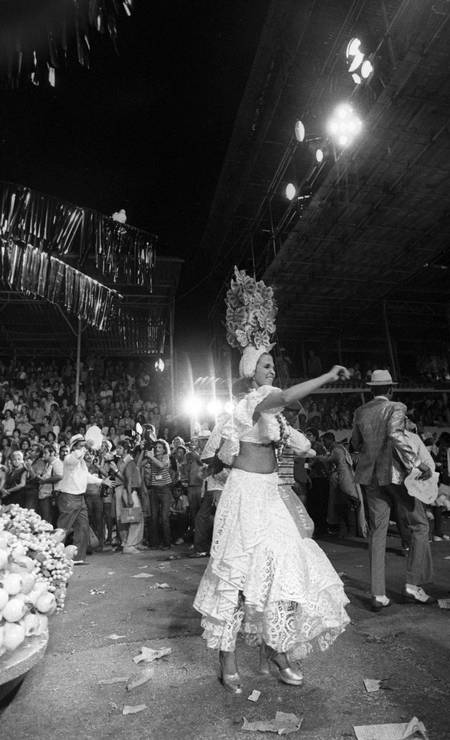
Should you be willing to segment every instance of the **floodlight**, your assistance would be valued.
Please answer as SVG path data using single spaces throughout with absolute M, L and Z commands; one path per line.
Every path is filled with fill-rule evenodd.
M 202 403 L 201 399 L 195 396 L 189 396 L 183 404 L 184 413 L 192 417 L 196 417 L 200 412 L 202 408 Z
M 315 153 L 316 160 L 319 164 L 323 162 L 324 157 L 324 153 L 322 149 L 318 148 Z
M 295 198 L 297 191 L 296 186 L 292 183 L 288 183 L 286 186 L 285 191 L 285 195 L 287 199 L 291 201 Z
M 306 134 L 304 125 L 301 120 L 297 120 L 294 129 L 295 137 L 299 143 L 303 142 L 305 138 L 305 134 Z
M 346 53 L 346 58 L 353 57 L 360 52 L 361 41 L 357 38 L 356 37 L 351 39 L 347 46 Z
M 335 142 L 341 148 L 345 148 L 351 144 L 357 135 L 361 132 L 362 126 L 362 122 L 353 110 L 352 106 L 347 103 L 341 103 L 336 108 L 332 116 L 328 122 L 327 127 L 328 132 Z
M 154 366 L 156 371 L 163 372 L 165 367 L 165 365 L 164 361 L 161 357 L 157 360 L 155 361 Z
M 208 403 L 206 408 L 208 413 L 212 416 L 217 416 L 221 413 L 223 409 L 223 405 L 221 401 L 217 399 L 214 399 Z
M 360 70 L 362 78 L 366 79 L 371 75 L 373 71 L 373 67 L 372 63 L 368 60 L 366 59 L 363 63 Z

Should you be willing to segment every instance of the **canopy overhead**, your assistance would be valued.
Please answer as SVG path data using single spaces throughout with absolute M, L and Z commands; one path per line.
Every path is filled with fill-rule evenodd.
M 213 317 L 223 316 L 224 274 L 228 277 L 235 263 L 275 286 L 280 308 L 277 320 L 280 341 L 295 344 L 300 340 L 334 343 L 339 336 L 349 348 L 361 349 L 383 336 L 388 321 L 396 343 L 434 345 L 448 339 L 450 209 L 448 203 L 450 176 L 450 12 L 449 3 L 425 4 L 416 0 L 371 3 L 364 0 L 317 0 L 313 3 L 277 0 L 271 6 L 220 177 L 202 244 L 204 251 L 213 257 L 216 295 Z M 335 105 L 348 99 L 363 121 L 362 135 L 345 152 L 334 151 L 326 132 L 326 122 Z M 345 52 L 351 38 L 358 36 L 374 67 L 374 75 L 361 85 L 355 85 L 348 71 Z M 294 124 L 298 118 L 305 124 L 306 138 L 302 144 L 294 138 Z M 283 192 L 289 180 L 297 185 L 297 197 L 288 203 Z M 325 156 L 321 164 L 315 159 L 315 148 L 322 146 Z

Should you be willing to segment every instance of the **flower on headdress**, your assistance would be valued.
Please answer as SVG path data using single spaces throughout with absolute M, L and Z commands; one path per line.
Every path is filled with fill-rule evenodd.
M 227 307 L 226 316 L 227 340 L 232 346 L 238 346 L 242 349 L 250 345 L 260 348 L 269 345 L 271 336 L 275 330 L 275 319 L 277 308 L 273 296 L 273 290 L 261 281 L 257 281 L 246 273 L 235 268 L 234 277 L 231 281 L 231 286 L 227 293 L 226 302 Z

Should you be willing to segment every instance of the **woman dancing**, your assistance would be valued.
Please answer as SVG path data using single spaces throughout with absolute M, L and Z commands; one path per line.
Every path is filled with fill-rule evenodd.
M 302 685 L 303 677 L 298 667 L 293 663 L 306 655 L 316 646 L 324 651 L 344 629 L 349 620 L 344 607 L 348 602 L 342 583 L 325 554 L 305 530 L 305 518 L 298 514 L 299 500 L 294 507 L 279 494 L 276 451 L 288 445 L 305 452 L 310 448 L 308 440 L 286 424 L 281 411 L 325 384 L 347 376 L 345 368 L 338 366 L 318 378 L 281 390 L 272 386 L 275 375 L 273 359 L 270 354 L 270 336 L 275 330 L 274 318 L 276 311 L 272 289 L 235 269 L 236 277 L 228 294 L 227 326 L 229 343 L 245 343 L 239 374 L 248 381 L 248 392 L 236 403 L 233 414 L 221 419 L 213 431 L 203 457 L 208 456 L 217 446 L 219 457 L 232 468 L 217 508 L 210 561 L 198 588 L 193 606 L 202 614 L 203 635 L 209 647 L 219 650 L 221 680 L 224 687 L 236 695 L 242 693 L 241 679 L 237 668 L 235 648 L 237 635 L 241 631 L 249 644 L 260 646 L 260 671 L 269 673 L 269 662 L 277 668 L 280 680 L 290 685 Z

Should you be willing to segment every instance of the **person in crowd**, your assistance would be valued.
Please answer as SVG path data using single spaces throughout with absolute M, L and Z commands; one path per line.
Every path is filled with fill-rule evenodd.
M 449 432 L 442 432 L 439 437 L 435 456 L 435 467 L 439 474 L 439 485 L 450 486 L 449 462 L 450 436 Z M 449 535 L 445 533 L 443 528 L 444 522 L 443 509 L 440 505 L 428 506 L 428 511 L 430 515 L 430 533 L 433 541 L 441 541 L 450 539 Z
M 184 469 L 187 481 L 187 492 L 189 503 L 189 518 L 191 535 L 195 535 L 195 523 L 196 517 L 201 505 L 202 490 L 204 475 L 204 466 L 200 457 L 199 450 L 199 441 L 198 437 L 194 437 L 186 453 L 184 461 Z
M 352 458 L 348 449 L 344 444 L 337 443 L 335 436 L 332 432 L 327 432 L 322 437 L 322 442 L 328 453 L 327 457 L 323 460 L 330 468 L 330 489 L 327 521 L 331 532 L 337 532 L 341 538 L 350 534 L 355 535 L 367 536 L 367 527 L 364 514 L 364 506 L 361 489 L 356 483 Z
M 326 449 L 320 439 L 320 434 L 318 430 L 314 428 L 309 428 L 306 432 L 307 437 L 311 443 L 311 447 L 317 455 L 308 460 L 309 476 L 312 485 L 307 494 L 307 507 L 308 513 L 314 521 L 314 536 L 319 537 L 327 532 L 327 520 L 329 489 L 329 471 L 324 459 L 326 455 Z
M 194 558 L 206 557 L 209 553 L 212 537 L 214 517 L 221 493 L 228 477 L 229 471 L 216 456 L 208 466 L 206 472 L 206 476 L 203 482 L 201 504 L 195 520 L 194 539 L 194 552 L 189 555 Z
M 435 601 L 420 585 L 432 581 L 432 562 L 428 539 L 428 527 L 426 515 L 422 504 L 419 500 L 409 496 L 403 484 L 404 478 L 417 466 L 424 481 L 432 476 L 431 468 L 419 459 L 405 433 L 406 415 L 407 408 L 404 404 L 392 401 L 394 382 L 388 370 L 374 370 L 368 386 L 372 389 L 373 399 L 356 410 L 351 442 L 353 450 L 359 452 L 355 480 L 363 486 L 369 516 L 369 551 L 372 609 L 378 611 L 391 605 L 391 600 L 386 596 L 385 579 L 385 559 L 386 541 L 391 509 L 396 508 L 399 517 L 403 519 L 411 534 L 407 563 L 404 596 L 407 601 L 426 605 Z
M 141 485 L 141 475 L 132 454 L 132 444 L 128 439 L 120 442 L 116 449 L 117 465 L 116 481 L 118 484 L 115 489 L 116 520 L 120 533 L 123 554 L 137 554 L 142 547 L 144 526 L 141 503 L 138 494 Z M 130 522 L 126 521 L 127 509 L 132 509 L 137 520 Z
M 11 454 L 11 440 L 7 436 L 3 436 L 1 440 L 1 456 L 0 463 L 5 466 L 8 461 Z
M 243 631 L 251 644 L 261 645 L 261 669 L 268 672 L 267 660 L 276 665 L 280 680 L 299 687 L 303 682 L 301 671 L 291 663 L 292 657 L 304 656 L 316 645 L 324 649 L 333 642 L 349 622 L 344 606 L 348 603 L 341 581 L 323 552 L 311 538 L 301 536 L 293 515 L 281 498 L 278 488 L 276 447 L 289 442 L 290 430 L 280 413 L 326 383 L 338 380 L 346 369 L 337 366 L 321 377 L 282 390 L 272 387 L 275 375 L 273 360 L 268 347 L 250 344 L 244 348 L 240 366 L 244 397 L 237 402 L 233 413 L 220 418 L 207 443 L 211 447 L 217 445 L 217 455 L 231 469 L 217 508 L 210 557 L 195 598 L 194 607 L 202 616 L 203 635 L 209 648 L 219 650 L 222 686 L 234 694 L 242 694 L 243 689 L 236 659 L 236 640 L 239 631 Z M 234 341 L 238 336 L 236 324 L 226 326 Z M 253 286 L 252 278 L 236 271 L 236 277 Z M 261 284 L 254 282 L 254 290 L 261 290 Z M 230 302 L 228 314 L 235 311 Z M 231 289 L 228 296 L 236 298 Z M 267 296 L 271 292 L 264 286 Z
M 71 437 L 69 452 L 63 459 L 63 476 L 59 483 L 59 492 L 57 501 L 59 513 L 57 527 L 65 530 L 67 534 L 73 529 L 74 535 L 73 540 L 77 550 L 77 559 L 73 562 L 77 565 L 86 564 L 86 557 L 89 540 L 89 521 L 85 495 L 88 483 L 101 484 L 102 478 L 89 473 L 84 457 L 86 450 L 86 442 L 82 434 L 76 434 Z M 109 483 L 108 479 L 105 483 Z
M 85 497 L 88 513 L 89 524 L 98 539 L 98 547 L 95 549 L 99 552 L 103 552 L 104 542 L 103 502 L 101 492 L 102 484 L 88 482 L 85 493 Z M 94 451 L 88 448 L 84 457 L 89 473 L 94 475 L 99 473 L 99 468 Z
M 42 459 L 45 467 L 42 472 L 38 477 L 39 486 L 38 497 L 38 511 L 41 517 L 53 525 L 55 525 L 57 520 L 56 499 L 54 493 L 63 477 L 63 464 L 58 455 L 57 448 L 53 445 L 46 445 L 43 450 Z
M 172 503 L 172 479 L 170 471 L 170 449 L 168 444 L 165 440 L 157 439 L 153 450 L 146 451 L 145 455 L 151 466 L 151 483 L 150 496 L 151 518 L 151 549 L 159 549 L 162 538 L 162 550 L 170 549 L 171 545 L 170 516 L 170 510 Z
M 4 411 L 3 424 L 3 433 L 8 437 L 12 437 L 13 433 L 15 429 L 15 421 L 12 412 L 8 406 Z
M 6 474 L 2 490 L 0 492 L 2 503 L 6 505 L 14 503 L 24 506 L 23 494 L 25 489 L 27 477 L 27 471 L 24 464 L 23 453 L 19 450 L 15 450 L 11 452 L 10 461 L 11 465 Z

